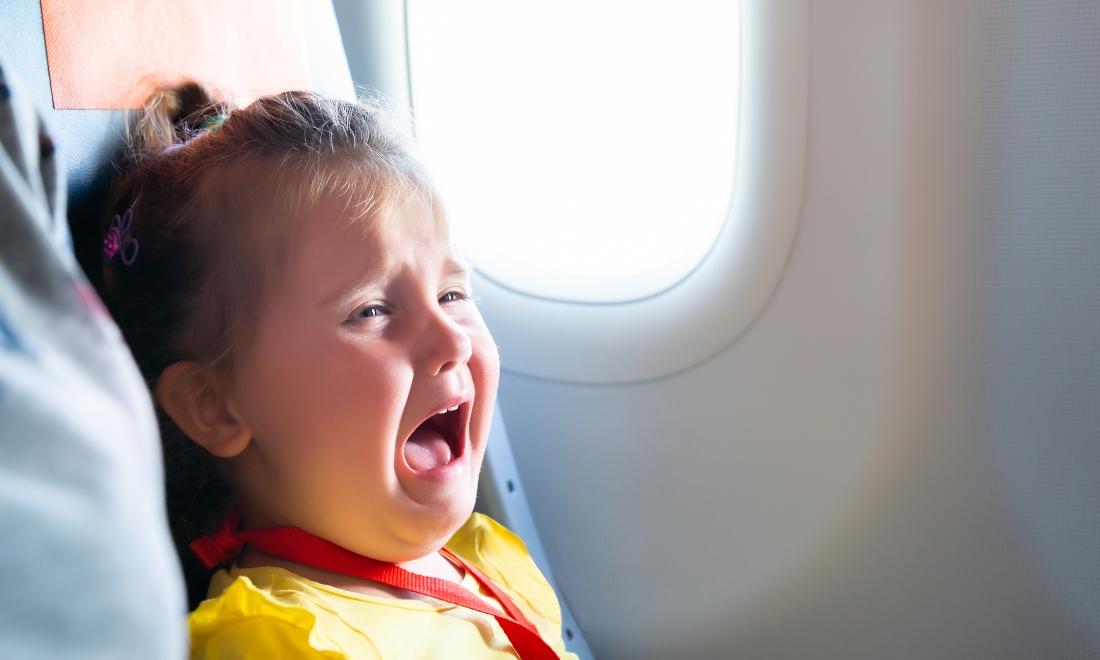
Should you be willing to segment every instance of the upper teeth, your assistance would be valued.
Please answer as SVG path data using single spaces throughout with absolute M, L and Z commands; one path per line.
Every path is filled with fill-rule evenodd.
M 451 412 L 456 410 L 460 407 L 457 404 L 456 406 L 449 408 L 446 409 L 439 414 L 442 414 L 442 412 Z

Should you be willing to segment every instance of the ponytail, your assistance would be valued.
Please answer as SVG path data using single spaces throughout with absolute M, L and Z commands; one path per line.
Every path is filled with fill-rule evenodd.
M 203 86 L 193 82 L 187 82 L 176 87 L 159 90 L 149 97 L 134 123 L 130 138 L 131 147 L 136 152 L 159 154 L 185 143 L 197 135 L 209 120 L 227 112 L 227 107 Z

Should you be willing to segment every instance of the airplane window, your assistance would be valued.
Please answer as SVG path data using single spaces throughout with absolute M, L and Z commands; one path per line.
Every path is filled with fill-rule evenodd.
M 738 3 L 695 0 L 674 3 L 632 2 L 628 0 L 565 0 L 553 3 L 516 2 L 512 0 L 410 0 L 407 5 L 410 72 L 417 140 L 438 181 L 469 258 L 482 274 L 513 290 L 543 298 L 583 302 L 620 302 L 642 299 L 670 288 L 690 273 L 710 251 L 729 213 L 737 159 L 740 55 Z
M 562 0 L 553 4 L 507 0 L 406 0 L 407 67 L 417 137 L 475 269 L 472 278 L 506 371 L 550 380 L 590 383 L 624 383 L 657 378 L 690 368 L 727 347 L 751 327 L 778 288 L 799 226 L 804 188 L 809 78 L 809 8 L 804 0 L 633 2 L 626 0 Z

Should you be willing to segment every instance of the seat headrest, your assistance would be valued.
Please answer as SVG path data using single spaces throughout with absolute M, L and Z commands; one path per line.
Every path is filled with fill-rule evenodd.
M 241 100 L 282 89 L 309 88 L 346 98 L 355 96 L 331 0 L 236 0 L 232 4 L 213 0 L 194 0 L 184 3 L 131 0 L 43 0 L 38 4 L 19 0 L 0 0 L 0 56 L 31 90 L 50 130 L 66 159 L 71 199 L 78 201 L 121 142 L 124 116 L 118 109 L 138 107 L 152 84 L 188 77 L 212 85 Z
M 127 108 L 139 107 L 153 85 L 189 78 L 212 85 L 240 103 L 259 95 L 287 89 L 313 89 L 344 98 L 354 98 L 355 93 L 331 0 L 189 0 L 185 2 L 150 2 L 143 0 L 0 0 L 0 54 L 5 70 L 16 73 L 32 93 L 67 169 L 70 223 L 78 246 L 83 232 L 95 232 L 112 163 L 123 143 Z

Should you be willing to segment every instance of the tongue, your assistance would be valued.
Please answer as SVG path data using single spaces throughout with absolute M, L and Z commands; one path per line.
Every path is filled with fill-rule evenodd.
M 405 460 L 414 471 L 426 471 L 449 463 L 453 458 L 448 442 L 436 431 L 423 425 L 414 430 L 404 447 Z

